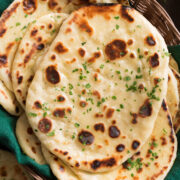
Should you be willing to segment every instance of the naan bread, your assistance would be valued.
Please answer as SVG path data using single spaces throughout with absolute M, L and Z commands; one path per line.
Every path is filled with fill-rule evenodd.
M 60 32 L 50 48 L 37 72 L 29 89 L 26 105 L 26 112 L 30 123 L 33 129 L 39 129 L 36 134 L 42 143 L 54 154 L 66 162 L 77 168 L 91 172 L 101 172 L 108 171 L 120 165 L 140 149 L 151 134 L 161 105 L 162 99 L 166 96 L 169 56 L 161 56 L 166 54 L 167 48 L 163 38 L 153 26 L 141 15 L 133 9 L 119 5 L 104 6 L 91 6 L 85 7 L 71 14 L 66 20 L 61 27 Z M 37 115 L 31 117 L 31 112 Z
M 169 66 L 171 67 L 178 72 L 179 72 L 179 68 L 177 63 L 173 57 L 171 55 L 170 57 Z
M 17 102 L 15 98 L 15 97 L 11 91 L 9 91 L 3 83 L 4 82 L 0 81 L 0 105 L 2 105 L 2 106 L 6 111 L 12 115 L 19 116 L 22 111 L 20 106 Z
M 178 84 L 176 79 L 171 69 L 169 67 L 168 82 L 168 86 L 166 98 L 167 98 L 167 104 L 169 108 L 169 109 L 172 119 L 174 125 L 175 118 L 179 108 L 179 99 Z
M 9 152 L 1 150 L 0 151 L 0 179 L 3 180 L 33 180 L 33 178 L 29 176 L 22 166 L 18 164 L 18 163 L 14 155 L 13 155 Z
M 30 126 L 28 122 L 27 118 L 25 114 L 24 114 L 20 116 L 21 117 L 17 120 L 16 129 L 16 135 L 19 143 L 24 153 L 34 160 L 39 164 L 45 164 L 46 162 L 42 154 L 41 148 L 41 144 L 37 137 L 34 134 L 33 130 Z
M 12 76 L 13 88 L 17 99 L 20 103 L 23 108 L 25 108 L 26 98 L 29 86 L 34 76 L 36 70 L 38 66 L 40 66 L 43 57 L 49 48 L 49 47 L 56 36 L 62 23 L 67 16 L 67 14 L 61 13 L 52 13 L 47 15 L 40 17 L 42 18 L 37 19 L 36 23 L 32 24 L 26 33 L 22 41 L 21 42 L 16 54 L 13 65 L 12 72 Z
M 0 19 L 0 78 L 4 83 L 11 91 L 13 90 L 11 80 L 11 67 L 13 62 L 14 56 L 20 42 L 24 35 L 29 24 L 36 22 L 37 19 L 45 15 L 53 12 L 57 12 L 59 13 L 65 9 L 69 2 L 69 0 L 45 0 L 47 1 L 41 0 L 16 0 L 7 8 L 9 9 L 5 10 Z M 74 3 L 78 2 L 77 0 L 73 0 Z
M 178 132 L 180 128 L 180 103 L 179 106 L 178 111 L 176 117 L 173 121 L 174 128 L 176 133 L 178 133 Z M 172 71 L 177 81 L 178 88 L 178 92 L 180 96 L 180 75 L 175 69 L 171 68 Z
M 73 173 L 71 169 L 66 166 L 68 165 L 66 165 L 59 159 L 54 155 L 51 153 L 42 145 L 42 151 L 44 156 L 46 160 L 50 166 L 53 173 L 59 180 L 79 180 L 79 178 Z
M 72 174 L 72 171 L 79 176 L 79 179 L 84 180 L 103 180 L 101 179 L 107 180 L 111 179 L 112 180 L 133 180 L 137 179 L 142 180 L 146 179 L 147 180 L 163 180 L 171 168 L 173 164 L 176 157 L 177 146 L 177 142 L 175 134 L 172 125 L 171 117 L 166 104 L 164 100 L 157 118 L 154 129 L 151 136 L 146 143 L 142 146 L 141 150 L 115 170 L 107 173 L 102 173 L 96 174 L 88 173 L 84 171 L 80 171 L 75 169 L 70 170 L 70 168 L 66 165 L 59 159 L 49 152 L 43 147 L 43 153 L 47 161 L 50 165 L 53 172 L 59 179 L 62 173 L 65 177 Z M 61 178 L 65 180 L 69 178 Z

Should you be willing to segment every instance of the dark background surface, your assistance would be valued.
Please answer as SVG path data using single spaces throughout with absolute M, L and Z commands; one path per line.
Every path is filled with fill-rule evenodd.
M 173 20 L 175 24 L 179 31 L 180 31 L 180 0 L 158 0 L 158 1 L 167 11 Z

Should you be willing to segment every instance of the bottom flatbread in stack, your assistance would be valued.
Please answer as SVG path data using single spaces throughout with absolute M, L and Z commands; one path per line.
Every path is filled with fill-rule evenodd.
M 33 180 L 33 178 L 28 175 L 28 174 L 22 166 L 18 164 L 18 163 L 14 155 L 13 155 L 9 152 L 1 150 L 0 151 L 0 180 Z

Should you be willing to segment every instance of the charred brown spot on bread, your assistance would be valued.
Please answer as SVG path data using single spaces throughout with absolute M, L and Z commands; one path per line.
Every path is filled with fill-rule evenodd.
M 67 28 L 65 31 L 66 34 L 72 32 L 72 29 L 71 28 Z
M 37 36 L 35 35 L 39 32 L 38 31 L 37 29 L 33 29 L 31 32 L 31 37 Z
M 42 107 L 41 102 L 39 101 L 35 101 L 34 104 L 35 109 L 41 109 Z
M 2 36 L 6 33 L 7 29 L 8 28 L 0 27 L 0 37 L 4 37 Z
M 26 14 L 32 14 L 37 8 L 37 0 L 23 0 L 23 10 L 24 10 Z
M 82 8 L 84 9 L 84 13 L 86 17 L 87 16 L 89 18 L 93 18 L 95 16 L 99 14 L 100 15 L 106 19 L 106 20 L 110 20 L 110 14 L 115 12 L 114 6 L 117 6 L 113 4 L 96 4 L 98 5 L 93 5 Z
M 19 88 L 17 91 L 17 94 L 18 92 L 20 96 L 22 96 L 22 92 Z
M 112 108 L 108 108 L 106 114 L 107 119 L 108 118 L 112 118 L 114 111 L 114 109 Z
M 80 101 L 79 105 L 84 108 L 85 107 L 87 106 L 87 102 L 85 101 Z
M 135 57 L 134 53 L 130 53 L 130 57 L 132 58 L 136 58 Z
M 13 5 L 12 5 L 10 10 L 8 7 L 8 9 L 4 11 L 1 17 L 0 22 L 0 37 L 3 37 L 7 31 L 7 28 L 5 26 L 6 21 L 11 17 L 14 12 L 16 12 L 16 10 L 20 4 L 20 2 L 16 2 L 18 3 L 13 3 Z
M 59 169 L 61 172 L 65 172 L 65 170 L 64 166 L 60 165 L 59 168 Z
M 42 37 L 37 37 L 37 42 L 41 42 L 42 41 Z
M 147 100 L 145 100 L 144 104 L 140 107 L 138 115 L 143 118 L 145 118 L 151 116 L 152 112 L 152 106 L 148 98 Z
M 52 66 L 47 67 L 45 73 L 46 71 L 46 77 L 48 81 L 49 82 L 53 84 L 56 84 L 60 82 L 60 76 L 58 72 L 59 71 L 57 71 L 55 66 L 51 65 Z
M 150 56 L 149 61 L 151 67 L 154 68 L 158 66 L 159 66 L 159 55 L 156 53 L 153 54 L 155 55 Z
M 116 138 L 120 136 L 120 131 L 117 126 L 112 125 L 112 126 L 109 127 L 109 136 L 112 138 Z
M 95 113 L 95 117 L 97 118 L 101 118 L 105 116 L 104 115 L 100 113 Z
M 139 90 L 143 90 L 144 89 L 144 85 L 142 83 L 140 84 L 139 84 L 138 88 Z
M 81 57 L 84 57 L 85 55 L 85 50 L 83 48 L 79 48 L 78 52 Z
M 48 29 L 52 29 L 53 25 L 52 24 L 48 24 Z
M 113 60 L 123 57 L 127 54 L 126 47 L 126 42 L 122 40 L 118 39 L 114 40 L 106 45 L 105 50 L 106 55 L 107 55 L 110 60 Z
M 72 110 L 73 109 L 69 107 L 65 110 L 70 114 L 71 114 Z
M 100 93 L 96 90 L 94 92 L 93 90 L 93 95 L 97 97 L 99 99 L 101 99 L 101 97 Z
M 130 7 L 126 6 L 121 6 L 120 9 L 120 13 L 121 17 L 125 19 L 126 20 L 131 23 L 134 22 L 134 18 L 130 15 L 129 16 L 128 11 L 132 11 L 132 9 Z
M 49 0 L 48 5 L 50 9 L 54 9 L 57 8 L 55 7 L 59 5 L 58 4 L 57 0 Z
M 68 49 L 64 46 L 62 42 L 58 42 L 55 48 L 55 51 L 60 54 L 68 52 Z
M 131 124 L 137 124 L 138 120 L 137 122 L 138 116 L 139 115 L 135 113 L 131 113 L 131 114 L 133 118 L 131 122 L 133 123 Z
M 112 167 L 116 165 L 116 161 L 115 158 L 111 157 L 113 158 L 110 158 L 102 160 L 94 160 L 91 164 L 91 168 L 94 170 L 96 170 L 101 167 Z
M 145 38 L 145 42 L 150 46 L 155 46 L 156 44 L 156 42 L 153 36 L 151 35 L 150 35 Z
M 161 106 L 164 111 L 167 111 L 167 105 L 164 99 L 163 98 L 162 105 Z
M 15 44 L 16 43 L 12 42 L 10 44 L 9 42 L 6 48 L 6 52 L 8 53 Z
M 140 146 L 140 142 L 136 140 L 134 140 L 132 144 L 132 149 L 135 150 Z
M 42 43 L 37 46 L 37 50 L 43 50 L 45 47 L 46 46 Z
M 57 98 L 57 101 L 60 102 L 64 102 L 65 101 L 65 97 L 61 95 L 60 94 Z
M 54 61 L 56 59 L 56 55 L 53 54 L 51 57 L 51 60 Z
M 36 154 L 36 150 L 35 147 L 32 147 L 31 149 L 34 154 Z
M 31 75 L 28 80 L 29 83 L 31 83 L 34 77 L 35 76 Z
M 121 144 L 120 144 L 116 147 L 116 151 L 119 152 L 123 152 L 125 149 L 125 145 Z
M 62 118 L 65 116 L 65 109 L 63 108 L 56 108 L 58 109 L 54 110 L 53 114 L 55 117 Z
M 154 79 L 154 84 L 157 85 L 161 80 L 161 79 L 157 77 L 155 78 Z
M 171 78 L 169 74 L 168 75 L 168 83 L 171 79 Z
M 5 66 L 6 65 L 8 61 L 7 60 L 7 55 L 0 55 L 0 67 L 3 66 Z
M 76 23 L 82 31 L 87 33 L 91 36 L 93 33 L 93 29 L 89 24 L 87 20 L 79 18 L 76 22 Z
M 51 130 L 52 124 L 51 120 L 47 119 L 48 118 L 44 118 L 40 120 L 38 124 L 38 129 L 43 133 L 47 133 Z
M 75 164 L 75 168 L 76 166 L 77 168 L 81 166 L 80 165 L 78 162 Z
M 104 132 L 105 130 L 104 124 L 102 123 L 97 123 L 99 124 L 95 124 L 94 127 L 95 130 L 98 131 Z
M 27 133 L 30 135 L 34 134 L 33 133 L 33 131 L 31 127 L 28 127 L 27 129 Z
M 161 145 L 164 145 L 162 146 L 167 145 L 167 141 L 165 137 L 161 137 L 160 140 L 161 138 Z
M 84 130 L 83 130 L 78 134 L 78 138 L 81 144 L 82 143 L 84 145 L 91 145 L 94 141 L 94 136 L 91 132 Z
M 19 76 L 18 79 L 18 84 L 21 84 L 23 80 L 23 76 Z
M 28 63 L 32 56 L 36 50 L 36 46 L 37 45 L 33 44 L 31 49 L 29 53 L 25 56 L 24 60 L 24 64 Z
M 88 63 L 94 63 L 96 60 L 97 59 L 101 56 L 101 53 L 100 52 L 96 52 L 92 55 L 94 56 L 88 59 Z
M 131 39 L 130 38 L 127 42 L 127 43 L 129 46 L 133 44 L 133 40 Z

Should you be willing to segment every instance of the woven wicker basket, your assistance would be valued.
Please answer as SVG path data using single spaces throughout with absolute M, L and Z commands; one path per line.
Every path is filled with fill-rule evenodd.
M 172 20 L 168 14 L 162 6 L 155 0 L 129 0 L 130 6 L 134 8 L 146 17 L 159 31 L 164 38 L 166 42 L 167 45 L 176 45 L 180 44 L 180 33 L 175 26 Z M 27 166 L 25 166 L 26 169 L 32 177 L 36 180 L 47 180 L 46 178 L 42 176 L 37 174 L 33 169 Z M 124 3 L 124 0 L 119 0 L 119 2 L 123 1 Z

